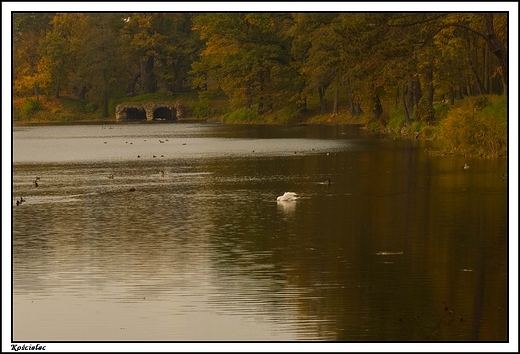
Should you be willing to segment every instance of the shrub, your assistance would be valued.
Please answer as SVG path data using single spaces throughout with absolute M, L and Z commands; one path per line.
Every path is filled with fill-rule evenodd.
M 450 105 L 446 103 L 437 103 L 439 104 L 434 104 L 433 107 L 434 111 L 435 119 L 437 122 L 442 121 L 447 115 L 450 108 Z
M 262 121 L 261 116 L 254 111 L 246 108 L 242 108 L 235 111 L 228 113 L 223 116 L 223 122 L 228 123 L 258 123 Z
M 82 100 L 76 99 L 69 97 L 63 97 L 56 102 L 57 105 L 62 107 L 64 112 L 86 112 L 86 110 L 87 100 Z
M 187 105 L 188 109 L 192 114 L 195 118 L 208 118 L 212 116 L 213 109 L 210 105 L 208 100 L 203 100 L 199 101 L 191 101 L 187 102 Z
M 479 111 L 480 111 L 490 104 L 489 100 L 487 97 L 483 96 L 477 98 L 474 104 L 476 110 Z
M 389 116 L 389 121 L 387 127 L 390 132 L 396 132 L 400 131 L 404 121 L 404 113 L 402 105 L 395 106 L 395 105 L 390 109 Z
M 117 99 L 110 98 L 108 102 L 108 112 L 111 116 L 115 115 L 116 108 L 119 103 Z
M 98 105 L 96 103 L 90 102 L 85 105 L 85 113 L 93 113 L 98 109 Z
M 415 121 L 409 126 L 408 131 L 410 134 L 417 133 L 419 133 L 425 125 L 423 122 L 417 121 Z
M 425 95 L 419 101 L 416 113 L 416 119 L 420 121 L 425 122 L 429 124 L 433 123 L 435 119 L 435 113 L 433 108 L 430 104 L 429 105 Z
M 38 100 L 26 99 L 22 106 L 22 114 L 26 116 L 30 115 L 42 109 L 43 107 L 42 103 Z
M 367 129 L 368 131 L 377 132 L 382 131 L 384 127 L 383 126 L 380 122 L 381 121 L 373 121 L 369 123 L 368 122 Z
M 59 122 L 65 123 L 69 123 L 75 121 L 75 115 L 71 113 L 63 113 L 59 115 Z
M 426 139 L 433 139 L 436 137 L 437 133 L 437 128 L 434 126 L 430 125 L 426 125 L 421 129 L 420 134 L 421 138 Z
M 284 124 L 289 124 L 294 122 L 298 120 L 300 116 L 300 109 L 297 107 L 292 106 L 288 106 L 283 108 L 276 112 L 273 119 L 274 119 L 273 123 Z
M 488 99 L 478 98 L 461 103 L 458 107 L 451 109 L 444 120 L 440 124 L 438 132 L 438 137 L 444 148 L 445 152 L 449 153 L 482 156 L 506 156 L 507 152 L 507 103 L 505 97 L 501 99 L 496 99 L 492 101 Z

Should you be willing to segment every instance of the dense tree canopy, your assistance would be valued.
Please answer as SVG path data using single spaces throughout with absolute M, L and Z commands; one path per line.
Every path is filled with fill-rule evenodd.
M 468 95 L 487 94 L 506 94 L 508 82 L 508 13 L 236 13 L 13 13 L 13 88 L 15 97 L 62 95 L 85 99 L 101 107 L 103 115 L 109 115 L 109 99 L 161 91 L 175 93 L 185 90 L 198 90 L 202 93 L 218 92 L 227 96 L 233 109 L 247 109 L 262 114 L 288 109 L 300 114 L 307 109 L 309 100 L 317 100 L 322 113 L 348 112 L 351 116 L 369 112 L 373 120 L 384 120 L 382 97 L 391 97 L 395 105 L 402 107 L 405 122 L 416 120 L 430 122 L 434 120 L 432 106 L 434 101 L 444 100 L 449 103 Z

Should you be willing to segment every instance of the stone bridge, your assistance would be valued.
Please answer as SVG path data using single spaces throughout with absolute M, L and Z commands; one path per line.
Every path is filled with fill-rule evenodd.
M 149 103 L 141 104 L 121 104 L 116 107 L 116 121 L 147 121 L 158 120 L 175 121 L 185 117 L 186 112 L 186 108 L 182 103 L 178 102 L 173 104 Z

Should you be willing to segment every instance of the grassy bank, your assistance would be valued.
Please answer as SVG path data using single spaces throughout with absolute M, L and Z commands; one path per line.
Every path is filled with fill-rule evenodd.
M 72 123 L 82 121 L 109 121 L 109 119 L 103 119 L 96 106 L 85 100 L 81 100 L 66 98 L 54 99 L 56 98 L 39 97 L 39 99 L 30 97 L 28 98 L 15 99 L 13 102 L 13 120 L 14 124 L 34 123 Z
M 452 104 L 438 102 L 434 106 L 435 121 L 431 124 L 421 121 L 414 121 L 410 124 L 404 124 L 404 114 L 402 106 L 392 106 L 386 113 L 389 122 L 385 126 L 378 121 L 367 123 L 367 131 L 421 139 L 433 140 L 437 141 L 440 148 L 439 153 L 449 155 L 457 155 L 491 157 L 507 157 L 507 100 L 506 96 L 486 95 L 467 97 Z
M 181 102 L 185 104 L 188 110 L 189 118 L 207 118 L 221 114 L 225 108 L 225 104 L 222 98 L 216 97 L 212 99 L 199 99 L 195 92 L 182 93 L 174 95 L 158 92 L 157 93 L 141 95 L 133 97 L 125 97 L 118 99 L 111 99 L 109 102 L 109 117 L 103 117 L 101 107 L 94 103 L 82 100 L 67 97 L 55 98 L 41 96 L 37 99 L 34 97 L 15 99 L 13 103 L 13 120 L 14 124 L 35 123 L 63 123 L 68 124 L 78 122 L 115 122 L 115 112 L 117 105 L 125 103 L 129 104 L 134 103 L 170 103 Z
M 508 152 L 507 149 L 508 128 L 507 115 L 507 101 L 505 96 L 480 96 L 465 99 L 447 112 L 445 117 L 439 124 L 435 133 L 435 138 L 442 144 L 444 153 L 459 155 L 489 157 L 506 157 Z

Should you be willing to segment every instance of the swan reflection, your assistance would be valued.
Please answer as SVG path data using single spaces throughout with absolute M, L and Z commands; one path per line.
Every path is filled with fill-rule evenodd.
M 297 203 L 295 203 L 291 201 L 284 201 L 278 200 L 277 203 L 278 210 L 282 211 L 284 213 L 289 214 L 293 212 L 296 208 Z

